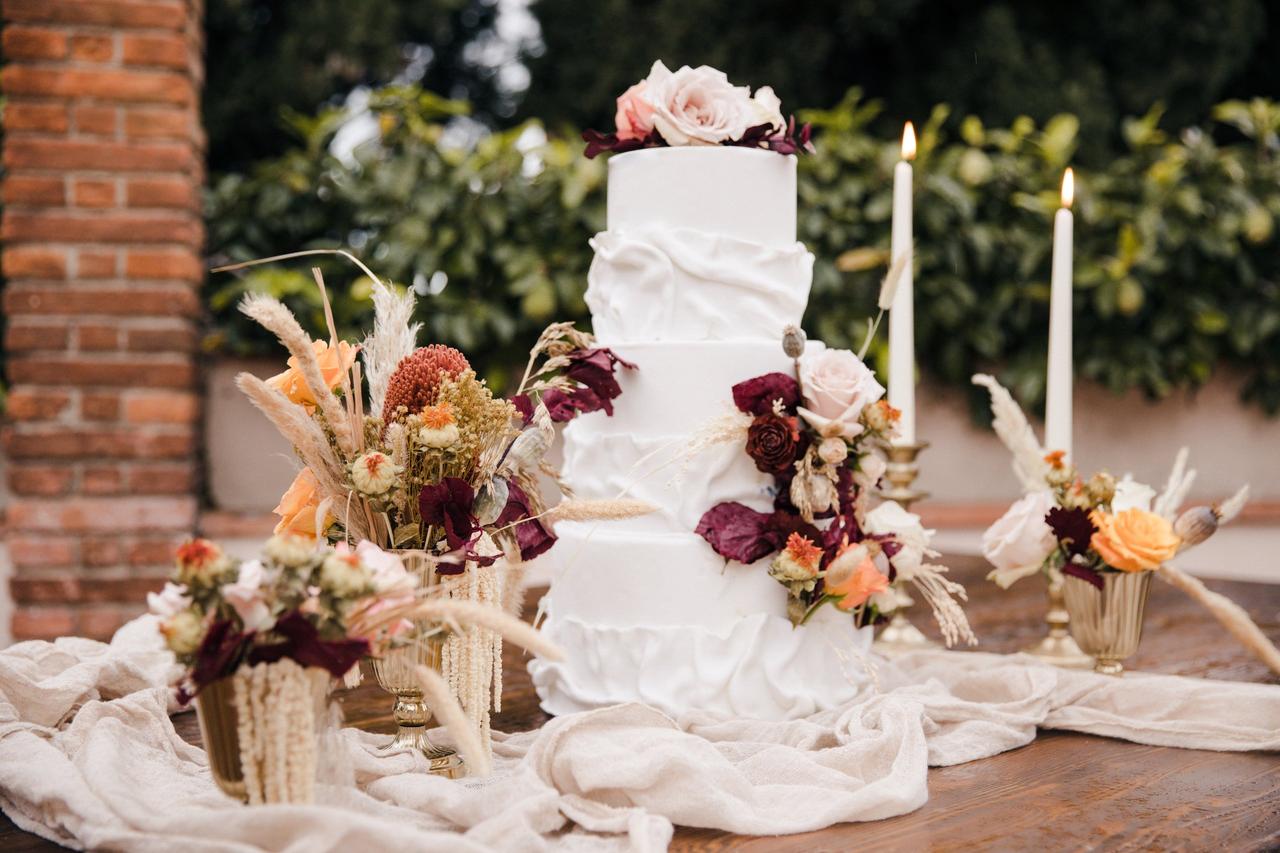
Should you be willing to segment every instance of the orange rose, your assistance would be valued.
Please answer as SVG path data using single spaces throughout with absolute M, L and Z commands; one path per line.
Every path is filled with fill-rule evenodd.
M 1134 507 L 1112 514 L 1094 510 L 1090 517 L 1097 528 L 1091 539 L 1091 545 L 1108 565 L 1116 569 L 1131 572 L 1153 570 L 1176 554 L 1181 541 L 1169 520 L 1150 512 Z
M 342 384 L 343 375 L 349 371 L 357 356 L 358 348 L 343 341 L 339 342 L 336 350 L 330 347 L 327 341 L 313 341 L 313 348 L 324 380 L 328 386 L 329 390 L 333 390 Z M 293 402 L 311 407 L 316 404 L 316 400 L 304 379 L 296 357 L 289 357 L 287 370 L 267 380 L 267 384 L 274 389 L 281 392 Z
M 299 473 L 276 507 L 273 512 L 282 518 L 273 531 L 276 535 L 287 534 L 314 537 L 328 528 L 335 518 L 326 511 L 321 531 L 316 530 L 316 514 L 320 501 L 317 480 L 309 468 L 303 468 Z
M 865 603 L 871 596 L 888 588 L 890 579 L 879 571 L 871 557 L 867 555 L 858 563 L 850 569 L 843 566 L 839 555 L 828 570 L 824 594 L 840 598 L 834 605 L 840 610 L 849 611 Z M 865 548 L 855 545 L 863 555 L 867 553 Z

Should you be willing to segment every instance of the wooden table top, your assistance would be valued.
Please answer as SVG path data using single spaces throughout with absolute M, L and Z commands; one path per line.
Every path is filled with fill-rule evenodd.
M 1118 850 L 1280 850 L 1280 762 L 1274 754 L 1209 752 L 1145 746 L 1080 734 L 1044 731 L 1028 746 L 984 760 L 929 771 L 930 801 L 909 815 L 876 822 L 845 824 L 802 835 L 750 838 L 704 829 L 678 829 L 671 849 L 679 851 L 817 851 L 859 849 L 894 850 Z M 1141 649 L 1128 663 L 1133 669 L 1229 680 L 1280 683 L 1276 677 L 1238 646 L 1215 621 L 1182 593 L 1158 581 L 1152 585 Z M 976 559 L 952 559 L 956 577 L 969 588 L 968 614 L 985 651 L 1012 652 L 1033 642 L 1043 633 L 1044 595 L 1041 580 L 1026 580 L 1003 592 L 982 580 L 983 566 Z M 520 651 L 508 647 L 504 672 L 504 711 L 493 719 L 495 728 L 512 732 L 535 728 L 550 718 L 539 709 Z M 1273 640 L 1280 639 L 1280 585 L 1212 582 L 1208 585 L 1240 602 Z M 390 700 L 369 678 L 362 687 L 339 696 L 349 724 L 373 731 L 393 731 Z M 59 848 L 0 819 L 0 851 L 45 851 Z M 194 713 L 175 716 L 175 728 L 191 743 L 200 741 Z M 916 614 L 916 625 L 936 636 L 926 614 Z M 527 613 L 544 590 L 531 590 Z

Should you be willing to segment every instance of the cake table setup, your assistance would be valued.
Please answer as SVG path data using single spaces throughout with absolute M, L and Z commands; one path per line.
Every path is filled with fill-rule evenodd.
M 428 850 L 898 849 L 1265 846 L 1280 839 L 1280 654 L 1274 645 L 1280 596 L 1260 584 L 1205 584 L 1169 563 L 1239 516 L 1249 488 L 1207 505 L 1187 505 L 1195 474 L 1185 449 L 1160 488 L 1090 468 L 1072 452 L 1072 170 L 1066 170 L 1054 224 L 1044 439 L 995 377 L 977 374 L 1012 469 L 971 475 L 1016 477 L 1024 495 L 982 535 L 982 557 L 942 555 L 918 513 L 922 468 L 970 464 L 929 448 L 928 422 L 917 422 L 912 231 L 915 130 L 908 122 L 893 182 L 892 237 L 883 282 L 856 351 L 825 345 L 804 332 L 815 256 L 797 239 L 797 161 L 820 144 L 767 87 L 734 86 L 719 70 L 657 64 L 618 99 L 614 130 L 584 133 L 587 158 L 607 156 L 607 226 L 595 236 L 585 295 L 592 331 L 554 322 L 533 342 L 519 383 L 501 395 L 477 377 L 464 351 L 420 339 L 414 297 L 343 249 L 310 249 L 220 268 L 214 274 L 340 254 L 368 279 L 376 319 L 362 341 L 339 337 L 319 269 L 314 275 L 329 334 L 315 341 L 281 301 L 250 293 L 240 307 L 289 352 L 283 372 L 267 380 L 243 373 L 236 385 L 296 451 L 299 474 L 276 508 L 279 524 L 256 558 L 241 560 L 199 537 L 180 548 L 171 580 L 108 644 L 80 638 L 23 642 L 0 652 L 0 845 L 3 849 Z M 867 354 L 882 330 L 889 338 L 883 384 Z

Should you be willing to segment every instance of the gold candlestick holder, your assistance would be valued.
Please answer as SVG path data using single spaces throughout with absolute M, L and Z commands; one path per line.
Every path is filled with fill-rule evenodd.
M 890 486 L 879 493 L 884 498 L 895 502 L 908 511 L 912 503 L 927 497 L 928 493 L 914 488 L 913 484 L 919 474 L 917 456 L 928 446 L 927 442 L 889 444 L 887 451 L 888 460 L 885 477 Z M 898 587 L 898 591 L 903 600 L 873 644 L 874 650 L 887 655 L 936 648 L 937 644 L 929 639 L 906 618 L 904 611 L 915 602 Z
M 1094 659 L 1083 652 L 1069 632 L 1070 617 L 1065 605 L 1063 590 L 1064 579 L 1060 573 L 1055 572 L 1048 579 L 1048 608 L 1045 619 L 1048 629 L 1046 636 L 1022 651 L 1044 662 L 1061 667 L 1085 669 L 1094 667 Z

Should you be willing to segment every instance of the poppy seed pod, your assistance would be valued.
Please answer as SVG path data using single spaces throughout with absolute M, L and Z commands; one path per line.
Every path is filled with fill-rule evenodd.
M 1184 547 L 1199 544 L 1211 536 L 1218 529 L 1218 518 L 1216 514 L 1210 507 L 1198 506 L 1187 510 L 1179 516 L 1174 525 L 1175 532 L 1180 538 Z
M 783 335 L 783 348 L 786 355 L 792 358 L 799 358 L 804 352 L 807 340 L 805 332 L 794 324 L 790 324 L 785 327 Z

